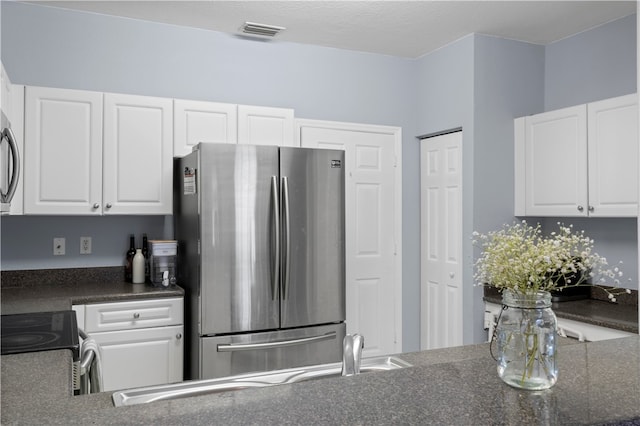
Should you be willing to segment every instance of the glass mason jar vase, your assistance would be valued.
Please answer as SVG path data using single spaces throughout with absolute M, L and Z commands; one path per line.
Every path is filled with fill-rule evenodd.
M 496 328 L 497 354 L 497 369 L 499 377 L 511 386 L 524 389 L 539 390 L 550 388 L 556 383 L 558 374 L 556 362 L 556 352 L 557 336 L 556 329 L 557 321 L 554 313 L 551 308 L 551 296 L 549 292 L 543 291 L 527 294 L 519 293 L 506 289 L 502 293 L 503 307 Z

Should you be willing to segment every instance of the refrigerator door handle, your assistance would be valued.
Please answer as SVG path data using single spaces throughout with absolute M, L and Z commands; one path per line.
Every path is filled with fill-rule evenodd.
M 278 176 L 272 176 L 271 179 L 272 203 L 273 207 L 273 217 L 274 239 L 275 248 L 274 249 L 274 256 L 272 282 L 272 300 L 275 300 L 277 296 L 278 282 L 280 270 L 280 241 L 281 237 L 280 232 L 280 214 L 279 203 Z
M 284 176 L 282 179 L 282 200 L 283 230 L 284 237 L 283 240 L 283 249 L 282 292 L 282 300 L 286 299 L 289 287 L 290 275 L 290 216 L 289 193 L 288 177 Z
M 262 343 L 229 344 L 217 344 L 217 352 L 225 352 L 246 351 L 270 349 L 301 345 L 315 342 L 336 339 L 336 332 L 333 331 L 326 334 L 303 338 L 277 341 Z

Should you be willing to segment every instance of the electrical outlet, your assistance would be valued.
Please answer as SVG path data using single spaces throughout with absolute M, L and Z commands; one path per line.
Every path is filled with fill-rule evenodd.
M 53 239 L 53 255 L 65 255 L 65 238 L 61 237 L 59 237 Z
M 80 254 L 91 254 L 92 250 L 92 238 L 90 237 L 84 236 L 86 237 L 80 237 Z

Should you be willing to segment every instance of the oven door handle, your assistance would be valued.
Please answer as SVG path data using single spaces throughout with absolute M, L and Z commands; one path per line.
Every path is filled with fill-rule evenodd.
M 80 368 L 80 394 L 95 393 L 99 393 L 102 389 L 102 377 L 100 355 L 100 349 L 96 341 L 81 329 L 78 329 L 79 335 L 83 340 L 82 344 Z

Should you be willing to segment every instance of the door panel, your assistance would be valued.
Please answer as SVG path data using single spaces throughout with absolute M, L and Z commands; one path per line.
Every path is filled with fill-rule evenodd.
M 101 208 L 93 209 L 94 204 L 102 205 L 102 131 L 103 93 L 63 89 L 35 87 L 26 87 L 25 116 L 24 189 L 24 209 L 26 214 L 101 214 Z
M 281 317 L 281 327 L 285 328 L 341 321 L 345 320 L 344 191 L 344 151 L 317 150 L 294 148 L 280 148 L 280 177 L 288 189 L 282 191 L 282 200 L 288 194 L 290 231 L 288 240 L 290 245 L 288 267 L 283 265 Z M 282 228 L 283 237 L 288 234 L 283 223 Z M 282 217 L 286 215 L 283 200 Z M 286 243 L 282 242 L 282 248 L 286 251 Z
M 198 177 L 197 189 L 200 193 L 201 243 L 202 260 L 201 265 L 202 316 L 201 335 L 274 329 L 278 327 L 278 286 L 274 283 L 273 228 L 272 177 L 278 175 L 278 152 L 276 147 L 239 146 L 223 144 L 200 144 L 199 163 L 196 173 Z
M 462 132 L 457 132 L 426 139 L 421 144 L 421 276 L 421 349 L 429 349 L 462 345 L 463 292 L 462 281 L 462 238 L 461 234 L 462 222 L 462 170 L 461 166 L 462 152 Z
M 174 326 L 95 333 L 91 335 L 100 346 L 102 355 L 103 387 L 102 391 L 106 391 L 179 382 L 183 380 L 183 340 L 184 326 Z
M 172 214 L 172 164 L 173 158 L 172 101 L 164 98 L 107 93 L 104 97 L 104 153 L 103 186 L 104 214 Z

